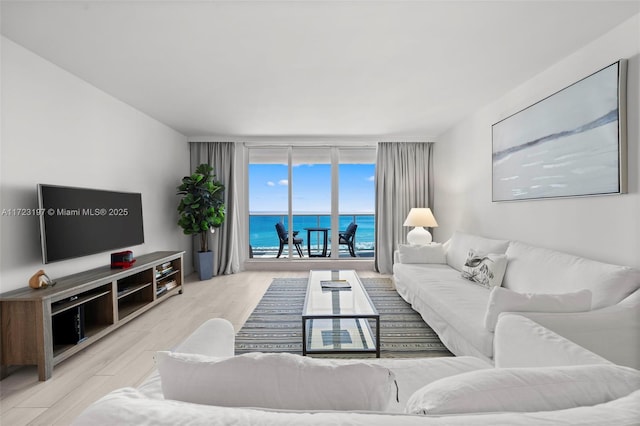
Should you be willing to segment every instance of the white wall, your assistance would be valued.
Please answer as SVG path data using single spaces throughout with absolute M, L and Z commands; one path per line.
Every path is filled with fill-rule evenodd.
M 434 234 L 436 241 L 445 241 L 456 229 L 490 237 L 520 240 L 532 244 L 560 250 L 602 261 L 640 267 L 640 179 L 638 168 L 640 163 L 639 140 L 640 60 L 640 14 L 632 18 L 503 97 L 472 115 L 438 138 L 435 148 L 435 212 L 439 225 Z M 491 126 L 500 120 L 530 105 L 580 79 L 620 59 L 628 58 L 628 144 L 629 194 L 621 195 L 511 202 L 507 203 L 492 203 Z
M 1 41 L 2 52 L 1 85 L 1 112 L 2 124 L 0 149 L 1 179 L 0 209 L 37 207 L 36 183 L 44 183 L 142 193 L 145 244 L 129 248 L 137 255 L 158 250 L 188 250 L 189 241 L 176 224 L 178 199 L 174 192 L 181 178 L 189 172 L 189 153 L 186 137 L 103 92 L 7 39 L 3 37 Z M 108 264 L 110 260 L 109 252 L 76 259 L 42 265 L 37 217 L 21 217 L 1 216 L 0 221 L 0 285 L 3 292 L 23 287 L 34 272 L 42 267 L 53 278 Z

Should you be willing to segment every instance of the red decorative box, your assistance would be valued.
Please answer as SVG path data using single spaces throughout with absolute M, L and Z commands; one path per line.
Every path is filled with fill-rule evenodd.
M 111 254 L 111 268 L 118 268 L 122 269 L 131 267 L 136 261 L 133 257 L 133 254 L 131 250 L 124 251 Z

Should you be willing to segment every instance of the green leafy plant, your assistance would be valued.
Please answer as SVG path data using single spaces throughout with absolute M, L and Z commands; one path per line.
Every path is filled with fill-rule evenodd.
M 207 164 L 200 164 L 192 175 L 183 177 L 182 184 L 177 187 L 177 194 L 183 196 L 177 209 L 179 213 L 178 225 L 182 227 L 184 234 L 191 235 L 200 234 L 200 252 L 208 252 L 208 244 L 207 233 L 210 229 L 220 227 L 225 220 L 225 208 L 223 197 L 224 185 L 215 179 L 216 177 L 211 166 Z

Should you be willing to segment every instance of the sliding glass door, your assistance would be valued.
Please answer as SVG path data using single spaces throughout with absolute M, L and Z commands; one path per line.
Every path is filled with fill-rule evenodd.
M 268 149 L 250 149 L 249 154 L 248 181 L 249 185 L 249 257 L 271 258 L 282 257 L 289 257 L 288 235 L 281 237 L 276 226 L 281 224 L 284 231 L 289 230 L 289 167 L 288 162 L 289 148 L 270 148 Z
M 365 150 L 354 148 L 339 148 L 339 225 L 342 236 L 340 247 L 340 257 L 364 257 L 373 258 L 374 252 L 374 230 L 375 222 L 374 218 L 375 204 L 375 150 Z
M 292 209 L 296 226 L 299 231 L 304 243 L 304 257 L 328 257 L 330 252 L 329 244 L 331 225 L 332 191 L 332 172 L 331 149 L 314 147 L 292 147 Z
M 373 257 L 374 225 L 374 197 L 375 147 L 350 148 L 330 146 L 289 146 L 285 147 L 249 147 L 249 235 L 250 257 L 257 258 L 292 259 L 327 259 Z

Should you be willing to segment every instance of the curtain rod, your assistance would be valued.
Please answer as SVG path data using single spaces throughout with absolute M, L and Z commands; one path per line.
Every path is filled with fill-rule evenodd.
M 290 146 L 297 148 L 329 148 L 333 147 L 344 148 L 370 148 L 372 149 L 377 148 L 377 143 L 357 144 L 329 144 L 331 143 L 311 144 L 307 143 L 301 144 L 286 143 L 280 144 L 270 144 L 248 143 L 244 142 L 243 145 L 248 148 L 286 148 Z

